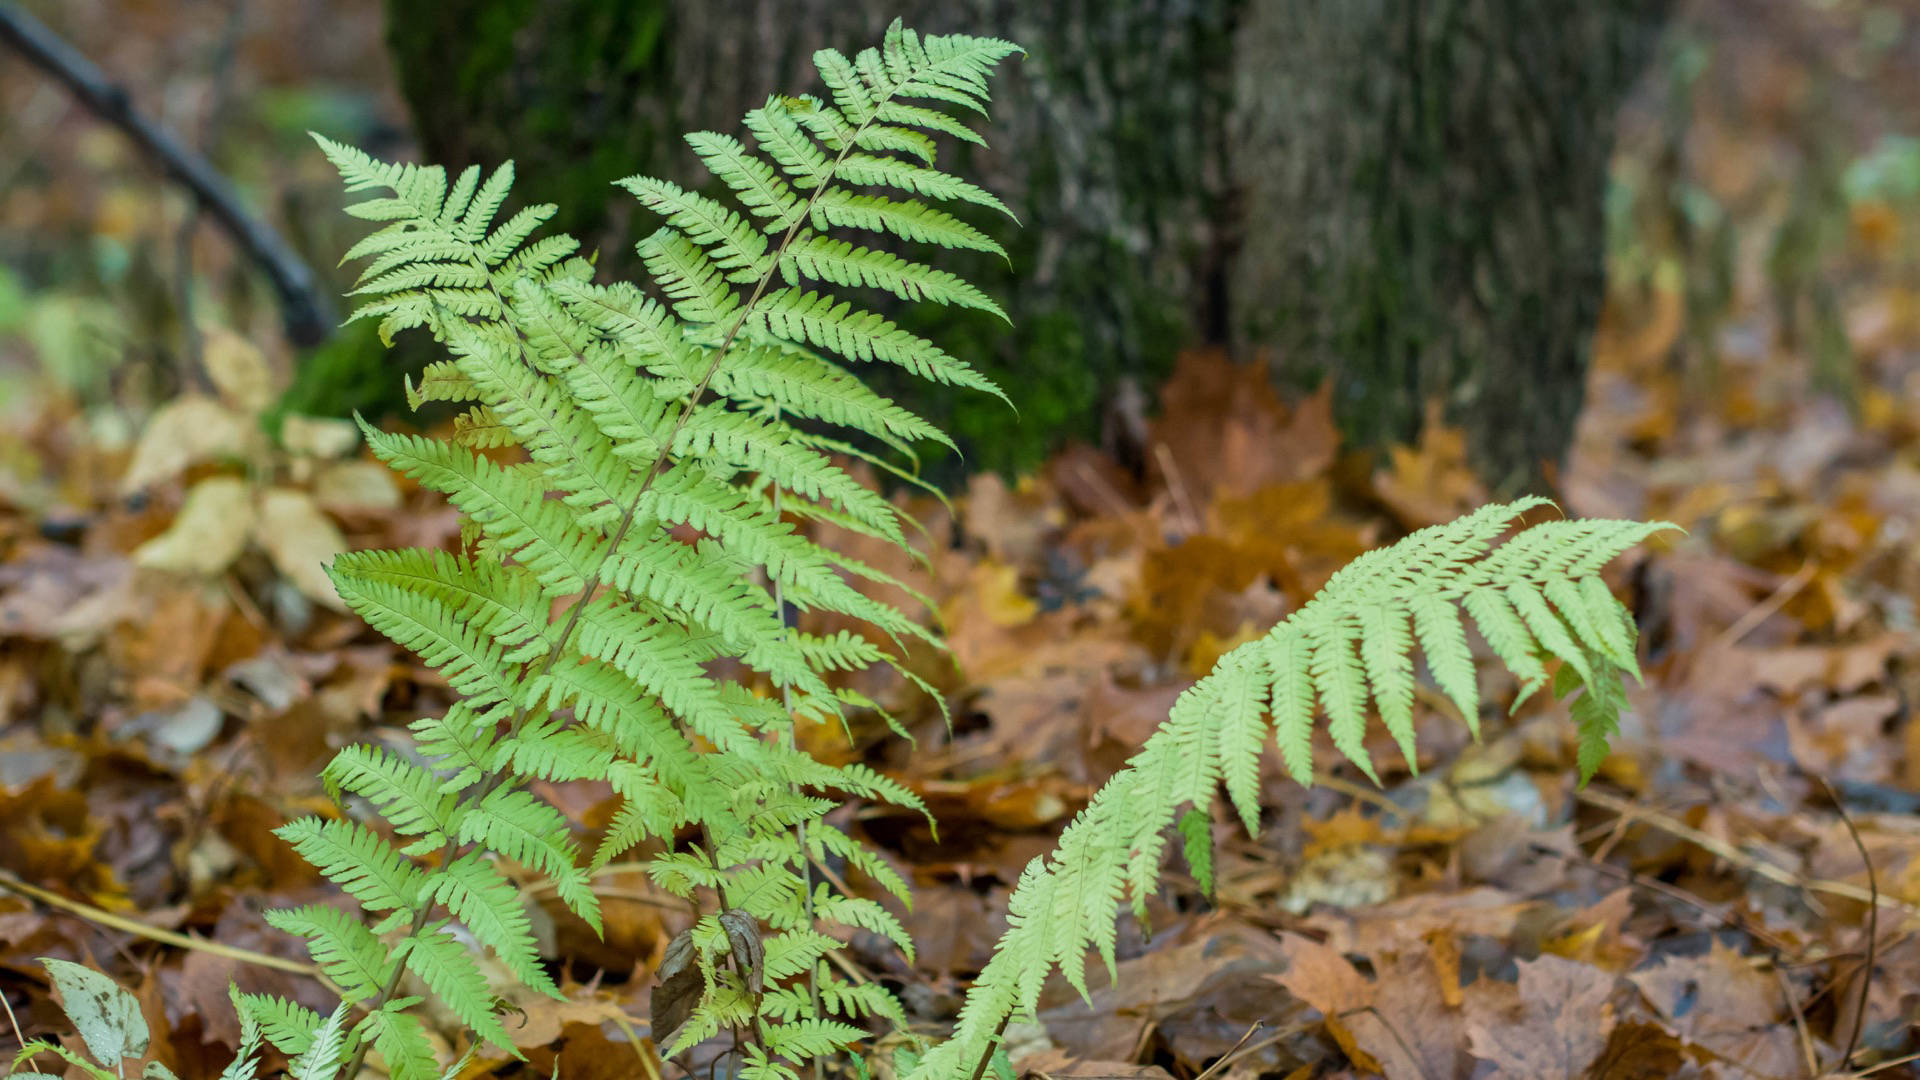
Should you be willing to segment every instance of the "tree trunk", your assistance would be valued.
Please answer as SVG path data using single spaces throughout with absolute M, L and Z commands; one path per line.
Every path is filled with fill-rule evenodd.
M 990 150 L 958 156 L 951 166 L 1004 196 L 1025 224 L 1008 246 L 1013 261 L 941 259 L 1000 298 L 1017 325 L 917 308 L 894 313 L 1002 382 L 1021 409 L 1019 425 L 1000 405 L 890 386 L 962 438 L 975 465 L 1026 465 L 1062 438 L 1096 431 L 1101 403 L 1124 377 L 1155 381 L 1181 345 L 1228 342 L 1249 355 L 1268 346 L 1278 371 L 1297 384 L 1331 372 L 1349 434 L 1370 441 L 1413 437 L 1425 397 L 1444 398 L 1494 477 L 1529 481 L 1567 445 L 1601 290 L 1602 200 L 1614 112 L 1652 41 L 1666 0 L 1600 0 L 1543 15 L 1525 0 L 803 0 L 389 0 L 394 53 L 429 156 L 452 166 L 518 157 L 523 194 L 563 205 L 563 225 L 616 261 L 652 224 L 607 183 L 638 171 L 689 182 L 697 165 L 675 136 L 686 129 L 736 130 L 740 114 L 772 93 L 813 87 L 809 58 L 816 47 L 864 47 L 896 13 L 919 30 L 1007 36 L 1030 50 L 996 82 Z
M 1539 487 L 1543 465 L 1562 460 L 1581 403 L 1588 353 L 1604 288 L 1604 201 L 1616 111 L 1651 50 L 1667 6 L 1665 0 L 1606 0 L 1545 7 L 1527 0 L 1285 0 L 1251 6 L 1238 40 L 1241 76 L 1234 175 L 1249 211 L 1231 281 L 1238 343 L 1273 347 L 1280 370 L 1299 383 L 1334 375 L 1338 416 L 1348 437 L 1365 442 L 1407 440 L 1420 429 L 1426 402 L 1438 399 L 1467 433 L 1470 450 L 1497 489 Z

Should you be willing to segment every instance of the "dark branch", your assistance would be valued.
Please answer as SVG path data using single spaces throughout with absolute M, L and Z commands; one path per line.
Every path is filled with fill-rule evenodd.
M 286 335 L 295 345 L 313 346 L 328 338 L 337 321 L 328 297 L 319 290 L 312 270 L 271 227 L 249 214 L 228 182 L 212 165 L 165 128 L 137 112 L 125 90 L 111 81 L 96 65 L 15 4 L 0 1 L 0 39 L 61 84 L 103 120 L 120 129 L 158 163 L 167 174 L 189 189 L 205 211 L 212 215 L 269 278 L 280 298 Z

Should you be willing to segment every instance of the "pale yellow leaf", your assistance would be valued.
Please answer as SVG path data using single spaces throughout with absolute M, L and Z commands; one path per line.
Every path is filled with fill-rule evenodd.
M 359 446 L 361 437 L 357 426 L 350 421 L 336 418 L 312 417 L 297 415 L 289 415 L 284 418 L 281 434 L 281 444 L 289 453 L 327 459 L 343 457 Z
M 225 457 L 245 457 L 255 431 L 252 421 L 213 399 L 189 395 L 162 406 L 151 418 L 135 445 L 131 462 L 121 484 L 122 493 L 127 495 L 176 477 L 192 465 Z
M 255 344 L 228 328 L 204 323 L 201 328 L 202 340 L 202 364 L 222 399 L 241 414 L 252 417 L 263 413 L 273 401 L 272 376 L 265 356 Z
M 333 520 L 324 513 L 307 492 L 290 488 L 275 488 L 266 492 L 262 500 L 255 536 L 283 576 L 308 598 L 336 610 L 346 610 L 324 569 L 325 565 L 347 550 L 346 540 Z
M 222 573 L 243 550 L 254 522 L 254 508 L 247 484 L 237 477 L 220 476 L 206 479 L 188 491 L 186 499 L 170 527 L 135 550 L 133 558 L 137 565 L 170 572 L 211 577 Z
M 366 461 L 351 461 L 326 466 L 320 470 L 313 484 L 315 501 L 328 510 L 367 512 L 392 510 L 400 505 L 400 493 L 390 469 L 378 463 Z

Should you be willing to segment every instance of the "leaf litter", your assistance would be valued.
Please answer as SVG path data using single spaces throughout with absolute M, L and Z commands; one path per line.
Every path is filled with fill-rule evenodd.
M 1091 1003 L 1052 985 L 1036 1018 L 1007 1032 L 1017 1067 L 1053 1077 L 1776 1077 L 1857 1075 L 1915 1053 L 1920 998 L 1920 555 L 1919 304 L 1889 269 L 1920 233 L 1916 208 L 1870 192 L 1847 206 L 1849 239 L 1829 260 L 1858 281 L 1844 310 L 1855 383 L 1840 396 L 1813 393 L 1814 357 L 1785 333 L 1753 266 L 1739 271 L 1708 364 L 1688 337 L 1686 281 L 1616 270 L 1561 504 L 1572 514 L 1669 518 L 1691 536 L 1645 552 L 1615 575 L 1640 620 L 1647 679 L 1593 788 L 1574 789 L 1570 719 L 1550 701 L 1484 719 L 1479 743 L 1438 694 L 1416 703 L 1422 760 L 1408 763 L 1380 729 L 1370 739 L 1384 786 L 1337 768 L 1304 791 L 1264 766 L 1261 835 L 1249 838 L 1216 806 L 1214 897 L 1175 874 L 1123 934 L 1117 981 L 1096 974 Z M 405 744 L 405 725 L 450 704 L 445 682 L 338 610 L 319 567 L 346 549 L 459 542 L 446 507 L 365 459 L 340 421 L 288 416 L 270 438 L 258 421 L 275 396 L 275 360 L 234 330 L 207 338 L 211 393 L 162 403 L 134 432 L 117 434 L 68 377 L 46 379 L 0 438 L 0 987 L 28 1039 L 61 1030 L 85 984 L 61 985 L 62 962 L 104 970 L 137 998 L 150 1043 L 114 1048 L 190 1076 L 217 1073 L 240 1041 L 225 989 L 290 994 L 324 1013 L 332 1004 L 296 943 L 264 926 L 261 909 L 337 898 L 270 830 L 327 805 L 315 771 L 346 740 Z M 1338 446 L 1327 388 L 1288 403 L 1256 368 L 1201 350 L 1185 355 L 1132 453 L 1073 446 L 1031 477 L 973 477 L 949 513 L 932 499 L 902 499 L 927 526 L 920 561 L 855 541 L 851 553 L 931 596 L 952 637 L 954 659 L 911 658 L 952 705 L 951 723 L 905 679 L 882 668 L 852 684 L 916 737 L 909 746 L 877 715 L 800 735 L 814 753 L 869 760 L 922 794 L 942 825 L 877 810 L 844 819 L 885 847 L 919 898 L 901 917 L 921 947 L 913 964 L 876 941 L 855 940 L 849 976 L 897 987 L 917 1031 L 937 1034 L 1003 928 L 1010 885 L 1213 660 L 1295 609 L 1354 555 L 1486 501 L 1459 432 L 1433 422 L 1415 445 L 1359 454 Z M 651 977 L 673 966 L 691 918 L 628 863 L 601 873 L 605 938 L 576 923 L 530 873 L 519 880 L 568 1003 L 528 999 L 515 1038 L 543 1074 L 664 1076 L 653 1047 L 684 1005 Z M 1773 212 L 1758 179 L 1719 160 L 1777 154 L 1782 121 L 1732 64 L 1721 89 L 1749 107 L 1745 124 L 1710 116 L 1700 179 L 1745 224 Z M 606 787 L 574 781 L 542 792 L 585 830 L 604 827 L 613 809 Z M 1778 77 L 1798 63 L 1759 39 L 1746 62 Z M 436 1039 L 458 1046 L 457 1023 L 435 1017 Z

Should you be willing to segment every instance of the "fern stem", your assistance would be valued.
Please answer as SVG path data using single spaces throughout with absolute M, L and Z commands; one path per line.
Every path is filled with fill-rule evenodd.
M 795 821 L 794 831 L 800 854 L 799 874 L 802 888 L 802 905 L 807 926 L 810 930 L 816 926 L 816 913 L 813 892 L 812 865 L 807 843 L 806 820 Z M 780 735 L 786 749 L 793 749 L 797 742 L 791 685 L 783 685 L 781 689 L 783 706 L 789 718 L 789 726 Z M 776 577 L 771 578 L 776 617 L 780 620 L 783 639 L 790 635 L 784 598 L 784 583 Z M 818 984 L 817 967 L 809 966 L 805 976 L 814 1018 L 825 1018 Z M 773 492 L 773 508 L 776 520 L 780 519 L 783 489 L 775 482 Z M 824 1062 L 817 1056 L 812 1059 L 813 1080 L 824 1080 Z
M 987 1041 L 985 1050 L 970 1075 L 970 1080 L 983 1080 L 991 1065 L 993 1054 L 1011 1018 L 1011 1013 L 1001 1019 L 995 1028 L 991 1038 Z

